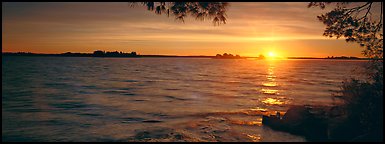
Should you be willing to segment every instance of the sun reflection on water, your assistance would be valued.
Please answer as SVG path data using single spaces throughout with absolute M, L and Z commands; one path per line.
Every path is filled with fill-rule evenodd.
M 274 62 L 272 62 L 270 61 L 268 66 L 266 78 L 267 78 L 265 82 L 262 83 L 263 86 L 268 87 L 266 88 L 261 89 L 261 91 L 263 94 L 272 95 L 278 95 L 280 94 L 278 89 L 275 88 L 278 86 L 278 85 L 276 81 L 276 76 L 274 71 L 275 67 Z M 270 105 L 281 105 L 285 103 L 286 102 L 281 101 L 278 99 L 270 97 L 267 98 L 262 100 L 263 103 Z
M 251 121 L 241 120 L 230 120 L 229 119 L 230 123 L 239 125 L 243 125 L 256 126 L 260 126 L 264 125 L 262 123 L 262 117 L 257 117 L 257 118 Z
M 276 95 L 274 94 L 279 94 L 278 91 L 279 90 L 269 89 L 262 89 L 261 91 L 265 94 Z
M 258 107 L 256 108 L 251 109 L 249 110 L 256 111 L 266 112 L 268 110 L 266 108 L 262 108 Z
M 277 99 L 272 98 L 268 98 L 262 101 L 262 102 L 266 104 L 275 105 L 281 105 L 285 103 Z
M 267 74 L 266 76 L 267 80 L 268 81 L 266 81 L 261 84 L 266 87 L 271 87 L 268 89 L 262 89 L 261 91 L 265 94 L 277 94 L 278 90 L 274 89 L 271 88 L 278 86 L 276 85 L 278 85 L 275 79 L 276 79 L 276 77 L 274 71 L 275 65 L 274 67 L 273 63 L 269 63 Z
M 277 86 L 277 83 L 275 82 L 265 82 L 267 83 L 263 83 L 262 85 L 268 87 L 273 87 Z
M 255 135 L 247 134 L 248 137 L 254 142 L 260 142 L 261 140 L 261 135 L 259 134 Z

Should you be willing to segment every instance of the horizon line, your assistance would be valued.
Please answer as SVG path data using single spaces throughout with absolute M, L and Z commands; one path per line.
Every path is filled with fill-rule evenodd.
M 146 56 L 165 56 L 182 57 L 214 57 L 217 55 L 181 55 L 163 54 L 139 54 L 137 55 Z M 280 58 L 288 58 L 286 59 L 295 58 L 313 58 L 318 59 L 316 58 L 321 58 L 321 59 L 330 57 L 332 59 L 331 57 L 345 57 L 349 58 L 350 57 L 355 58 L 366 59 L 366 57 L 362 57 L 350 56 L 340 55 L 342 56 L 332 56 L 320 57 L 302 56 L 291 56 L 277 57 Z M 70 53 L 77 54 L 75 53 L 82 54 L 93 54 L 91 51 L 91 53 L 73 52 L 54 53 L 43 53 L 25 52 L 2 52 L 2 54 L 7 53 L 27 53 L 34 54 L 51 55 L 57 55 L 61 54 Z M 249 58 L 259 58 L 259 56 L 242 56 L 240 57 Z M 106 51 L 109 52 L 117 52 L 115 51 Z M 127 53 L 125 52 L 124 52 L 122 53 Z M 232 54 L 230 53 L 229 53 L 227 54 Z M 133 50 L 132 52 L 134 52 Z

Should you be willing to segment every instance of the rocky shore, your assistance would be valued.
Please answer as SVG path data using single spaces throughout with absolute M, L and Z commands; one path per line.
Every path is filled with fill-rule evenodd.
M 283 116 L 278 115 L 263 116 L 262 124 L 270 127 L 275 130 L 283 131 L 298 135 L 304 136 L 307 140 L 312 141 L 382 141 L 382 136 L 380 136 L 376 133 L 362 133 L 359 128 L 347 118 L 346 114 L 344 110 L 341 106 L 315 106 L 306 105 L 302 106 L 291 106 L 288 110 Z

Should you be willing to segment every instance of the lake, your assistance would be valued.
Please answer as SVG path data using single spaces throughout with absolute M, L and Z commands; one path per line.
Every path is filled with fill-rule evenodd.
M 105 58 L 83 57 L 23 57 L 3 56 L 2 61 L 2 137 L 3 141 L 307 141 L 302 137 L 273 130 L 266 126 L 262 125 L 262 114 L 278 111 L 286 111 L 290 105 L 314 104 L 319 105 L 329 105 L 333 104 L 332 93 L 338 90 L 344 79 L 358 75 L 351 72 L 367 62 L 358 60 L 272 60 L 238 59 L 180 58 Z

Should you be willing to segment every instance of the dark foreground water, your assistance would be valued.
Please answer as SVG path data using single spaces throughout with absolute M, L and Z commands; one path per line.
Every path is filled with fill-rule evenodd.
M 7 56 L 2 58 L 2 141 L 9 141 L 306 141 L 304 138 L 286 133 L 272 130 L 261 123 L 263 114 L 278 111 L 286 111 L 291 104 L 319 104 L 329 105 L 333 102 L 331 93 L 338 90 L 342 80 L 348 77 L 353 69 L 365 63 L 365 61 L 327 60 L 285 60 L 217 59 L 161 58 L 89 58 L 63 57 L 15 57 Z

